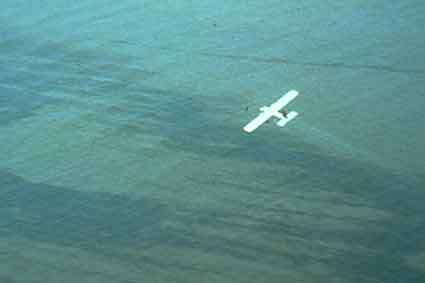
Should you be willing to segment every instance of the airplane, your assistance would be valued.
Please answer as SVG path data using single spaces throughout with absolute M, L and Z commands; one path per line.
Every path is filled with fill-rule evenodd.
M 282 114 L 279 110 L 280 110 L 298 96 L 298 91 L 294 90 L 290 90 L 274 103 L 269 106 L 264 106 L 259 109 L 262 113 L 261 113 L 255 118 L 250 122 L 243 127 L 243 131 L 250 133 L 252 132 L 272 117 L 276 117 L 280 119 L 277 123 L 278 126 L 283 127 L 290 121 L 296 117 L 298 113 L 294 111 L 288 113 L 284 109 Z

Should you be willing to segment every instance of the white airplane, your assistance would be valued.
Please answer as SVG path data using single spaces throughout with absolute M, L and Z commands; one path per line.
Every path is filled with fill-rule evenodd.
M 259 109 L 262 113 L 261 113 L 254 119 L 243 127 L 244 131 L 250 133 L 252 132 L 272 117 L 276 117 L 280 119 L 277 123 L 278 126 L 283 127 L 290 121 L 296 117 L 298 113 L 294 111 L 287 113 L 284 109 L 283 113 L 279 112 L 281 109 L 298 96 L 299 93 L 295 90 L 291 90 L 285 94 L 279 99 L 274 103 L 269 106 L 264 106 Z

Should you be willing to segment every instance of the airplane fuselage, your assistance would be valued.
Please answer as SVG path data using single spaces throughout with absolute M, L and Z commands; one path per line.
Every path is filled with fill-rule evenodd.
M 284 118 L 284 115 L 276 109 L 271 108 L 273 107 L 266 106 L 262 106 L 264 107 L 260 107 L 259 110 L 264 113 L 268 114 L 274 117 L 276 117 L 280 119 Z

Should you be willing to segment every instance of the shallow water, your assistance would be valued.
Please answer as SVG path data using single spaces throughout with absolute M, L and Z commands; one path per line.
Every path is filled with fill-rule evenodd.
M 349 1 L 339 4 L 328 1 L 299 1 L 295 4 L 272 1 L 233 3 L 210 1 L 204 3 L 136 1 L 73 3 L 58 0 L 53 4 L 5 0 L 0 11 L 0 200 L 0 282 L 424 282 L 425 275 L 425 231 L 423 202 L 425 198 L 424 126 L 425 44 L 423 33 L 425 5 L 418 1 L 390 4 L 385 1 Z M 248 136 L 241 128 L 257 114 L 259 106 L 270 104 L 284 92 L 293 88 L 303 93 L 289 106 L 301 114 L 283 129 L 269 122 Z

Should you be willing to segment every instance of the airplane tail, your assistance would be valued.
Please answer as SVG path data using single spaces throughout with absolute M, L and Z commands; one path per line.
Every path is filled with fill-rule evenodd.
M 278 126 L 283 127 L 290 121 L 295 118 L 298 114 L 297 112 L 293 111 L 292 111 L 288 113 L 286 119 L 285 117 L 280 119 L 277 123 Z

